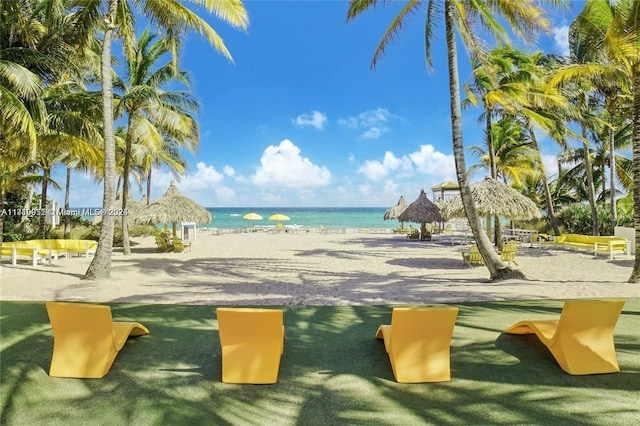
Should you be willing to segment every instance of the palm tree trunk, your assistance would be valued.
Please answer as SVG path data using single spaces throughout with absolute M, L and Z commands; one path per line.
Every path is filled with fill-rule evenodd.
M 539 147 L 534 131 L 530 123 L 526 124 L 531 140 L 533 149 L 537 151 L 540 157 L 540 162 L 539 166 L 541 170 L 543 186 L 544 190 L 547 209 L 547 214 L 552 228 L 555 235 L 560 235 L 560 233 L 556 218 L 551 195 L 546 175 L 546 171 L 544 165 L 542 161 L 542 154 Z
M 34 190 L 33 185 L 29 184 L 28 187 L 28 192 L 24 205 L 24 210 L 28 210 L 31 209 L 31 204 L 33 200 L 33 198 Z M 29 218 L 27 215 L 22 215 L 20 219 L 21 224 L 22 223 L 27 222 Z
M 467 180 L 467 174 L 464 153 L 462 130 L 461 104 L 459 96 L 460 92 L 458 72 L 454 17 L 454 3 L 450 0 L 445 0 L 445 9 L 446 40 L 448 49 L 448 61 L 450 88 L 450 98 L 453 148 L 457 175 L 464 207 L 467 218 L 479 250 L 490 273 L 491 280 L 496 280 L 516 278 L 525 278 L 521 271 L 512 269 L 502 261 L 494 249 L 489 238 L 482 228 L 480 219 L 474 205 Z
M 45 213 L 40 214 L 39 218 L 38 235 L 40 239 L 46 239 L 46 216 L 47 204 L 47 199 L 48 183 L 50 175 L 50 169 L 45 167 L 43 170 L 43 176 L 41 197 L 41 201 L 40 210 Z
M 633 75 L 633 140 L 632 144 L 633 166 L 633 196 L 634 216 L 635 238 L 635 258 L 634 267 L 628 282 L 636 283 L 640 282 L 640 71 L 637 67 Z
M 64 208 L 67 213 L 70 209 L 70 189 L 71 173 L 71 169 L 67 166 L 66 175 L 66 184 L 65 191 Z M 64 214 L 64 232 L 63 239 L 70 239 L 71 218 L 69 214 Z
M 129 191 L 129 172 L 131 160 L 132 142 L 132 132 L 128 129 L 127 134 L 125 144 L 126 144 L 125 151 L 125 155 L 123 169 L 122 184 L 122 207 L 123 211 L 122 220 L 123 246 L 123 255 L 130 255 L 131 251 L 128 230 L 128 215 L 123 213 L 127 211 L 127 206 Z M 134 113 L 129 113 L 128 118 L 128 128 L 132 129 Z
M 147 176 L 146 187 L 146 202 L 148 206 L 150 203 L 151 183 L 152 172 L 152 168 L 150 168 Z
M 584 162 L 587 178 L 588 191 L 589 203 L 591 208 L 592 222 L 592 233 L 595 237 L 600 234 L 599 229 L 599 225 L 597 209 L 595 198 L 595 190 L 593 176 L 593 172 L 591 163 L 589 147 L 586 141 L 586 127 L 582 124 L 583 149 L 584 157 L 583 163 Z
M 609 128 L 609 152 L 610 174 L 610 189 L 611 211 L 612 233 L 617 223 L 616 195 L 616 187 L 615 182 L 616 178 L 615 167 L 616 169 L 615 152 L 615 148 L 614 141 L 615 137 L 613 128 Z M 611 114 L 609 119 L 612 121 Z
M 112 264 L 112 254 L 114 227 L 114 216 L 108 214 L 114 203 L 114 184 L 116 179 L 115 162 L 115 143 L 113 109 L 113 91 L 111 57 L 111 46 L 113 33 L 116 25 L 116 14 L 118 6 L 118 0 L 110 0 L 108 12 L 105 21 L 106 25 L 102 49 L 101 64 L 104 137 L 104 182 L 103 205 L 103 213 L 97 251 L 83 278 L 88 279 L 94 279 L 109 278 Z

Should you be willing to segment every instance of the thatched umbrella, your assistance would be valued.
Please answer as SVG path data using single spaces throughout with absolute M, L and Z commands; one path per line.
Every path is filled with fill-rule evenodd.
M 534 202 L 513 188 L 490 177 L 485 177 L 485 180 L 470 185 L 471 194 L 478 214 L 486 217 L 487 234 L 491 237 L 491 216 L 500 216 L 512 219 L 539 218 L 541 215 L 539 208 Z M 461 196 L 458 195 L 448 202 L 444 208 L 444 215 L 450 217 L 465 217 L 465 213 Z M 500 248 L 502 243 L 500 232 L 497 232 L 497 242 Z
M 140 214 L 147 204 L 146 201 L 146 197 L 143 197 L 139 202 L 134 200 L 133 196 L 128 192 L 127 199 L 127 210 L 128 222 L 130 223 L 134 221 L 138 214 Z M 114 201 L 113 208 L 116 209 L 121 209 L 122 205 L 122 193 L 118 193 L 116 200 Z M 93 223 L 97 224 L 101 223 L 102 219 L 102 215 L 96 215 L 93 219 Z
M 171 182 L 170 186 L 163 196 L 154 201 L 141 211 L 134 220 L 138 223 L 172 223 L 173 235 L 176 236 L 176 222 L 194 222 L 199 224 L 211 222 L 211 214 L 204 208 L 185 196 L 181 195 L 174 182 Z
M 483 181 L 475 183 L 470 186 L 471 195 L 479 215 L 486 216 L 501 216 L 513 219 L 538 218 L 541 216 L 540 211 L 536 204 L 528 198 L 513 188 L 490 177 L 486 177 Z M 465 213 L 461 196 L 458 195 L 448 202 L 444 208 L 444 215 L 451 217 L 464 217 Z
M 398 219 L 399 215 L 405 211 L 408 206 L 403 196 L 401 196 L 396 206 L 392 207 L 393 208 L 388 209 L 384 215 L 384 220 L 397 219 Z
M 439 209 L 435 204 L 428 199 L 423 188 L 420 194 L 416 200 L 412 203 L 398 216 L 398 220 L 403 222 L 408 221 L 422 224 L 421 225 L 421 234 L 426 236 L 426 223 L 437 222 L 442 222 L 443 219 Z

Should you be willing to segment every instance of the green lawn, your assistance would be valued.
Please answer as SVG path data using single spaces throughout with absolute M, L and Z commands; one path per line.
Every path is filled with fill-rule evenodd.
M 0 302 L 1 425 L 206 425 L 237 424 L 282 425 L 543 424 L 638 425 L 640 412 L 640 299 L 628 299 L 614 334 L 621 373 L 589 376 L 570 376 L 561 370 L 546 348 L 533 336 L 504 335 L 501 331 L 518 320 L 559 316 L 563 301 L 517 301 L 456 304 L 460 309 L 451 346 L 452 381 L 444 383 L 396 384 L 382 342 L 373 338 L 378 325 L 390 322 L 391 306 L 315 307 L 285 310 L 286 343 L 277 385 L 231 385 L 221 383 L 221 360 L 214 306 L 111 304 L 115 320 L 136 320 L 149 327 L 150 335 L 129 340 L 104 379 L 65 379 L 48 377 L 53 338 L 43 302 Z

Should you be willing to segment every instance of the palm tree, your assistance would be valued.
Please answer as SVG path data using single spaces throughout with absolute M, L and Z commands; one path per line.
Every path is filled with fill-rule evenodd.
M 104 182 L 103 207 L 107 212 L 112 208 L 115 197 L 114 185 L 116 180 L 113 93 L 111 58 L 111 47 L 115 30 L 124 40 L 125 57 L 131 58 L 134 34 L 134 23 L 132 6 L 137 8 L 163 32 L 163 36 L 175 63 L 177 63 L 180 44 L 186 30 L 190 29 L 203 34 L 214 48 L 231 60 L 231 56 L 219 34 L 204 20 L 191 10 L 178 2 L 161 2 L 149 0 L 128 1 L 124 0 L 76 0 L 79 7 L 78 14 L 81 18 L 77 30 L 89 36 L 97 29 L 98 23 L 102 22 L 104 31 L 101 60 L 101 72 L 103 101 L 104 161 Z M 86 279 L 106 278 L 110 277 L 114 224 L 114 218 L 106 214 L 101 223 L 98 249 L 85 275 Z M 241 0 L 191 0 L 197 6 L 202 6 L 225 22 L 237 28 L 246 29 L 248 25 L 248 15 Z
M 514 0 L 506 2 L 482 1 L 469 2 L 460 0 L 446 0 L 442 3 L 435 0 L 428 0 L 425 33 L 427 65 L 431 66 L 431 38 L 434 27 L 434 20 L 437 12 L 444 12 L 450 86 L 451 118 L 453 147 L 457 176 L 460 187 L 461 196 L 469 223 L 492 280 L 524 277 L 520 271 L 511 268 L 500 260 L 482 227 L 470 194 L 465 162 L 461 118 L 461 104 L 459 96 L 459 84 L 455 33 L 456 29 L 473 57 L 484 60 L 485 56 L 480 47 L 479 41 L 473 30 L 473 22 L 479 22 L 492 34 L 502 41 L 507 41 L 507 32 L 496 19 L 496 15 L 503 17 L 514 33 L 525 37 L 540 29 L 546 29 L 549 24 L 540 8 L 527 1 L 521 0 Z M 401 10 L 385 33 L 375 52 L 371 67 L 375 68 L 377 62 L 384 53 L 386 47 L 406 25 L 405 20 L 415 12 L 423 3 L 419 1 L 409 1 Z M 377 0 L 350 0 L 347 17 L 348 21 L 377 4 Z M 563 3 L 559 1 L 549 1 L 553 4 Z
M 168 51 L 163 40 L 154 41 L 156 37 L 145 28 L 134 49 L 136 55 L 128 61 L 127 81 L 122 82 L 124 91 L 120 99 L 116 110 L 117 116 L 122 111 L 126 112 L 128 121 L 123 167 L 122 206 L 123 211 L 127 211 L 127 202 L 130 194 L 129 177 L 132 166 L 134 142 L 141 149 L 136 149 L 136 156 L 133 166 L 142 165 L 145 147 L 162 146 L 165 138 L 178 142 L 179 146 L 188 148 L 193 152 L 197 149 L 199 136 L 197 123 L 192 114 L 197 112 L 197 105 L 188 92 L 170 90 L 176 82 L 188 86 L 189 82 L 188 75 L 182 71 L 176 70 L 171 62 L 158 67 L 157 62 L 161 60 Z M 123 247 L 126 256 L 131 253 L 128 236 L 127 215 L 122 215 Z
M 632 105 L 633 138 L 632 148 L 633 160 L 634 217 L 636 253 L 633 271 L 629 279 L 630 282 L 640 282 L 640 0 L 621 0 L 614 2 L 606 0 L 588 0 L 581 14 L 577 31 L 581 33 L 579 38 L 592 54 L 587 64 L 576 64 L 568 66 L 555 76 L 551 83 L 558 84 L 580 78 L 590 79 L 594 81 L 615 81 L 619 87 L 631 94 L 633 100 Z M 612 213 L 615 209 L 615 195 L 612 195 Z M 614 149 L 614 142 L 610 139 L 609 149 Z M 610 154 L 611 162 L 615 162 L 615 155 Z M 612 186 L 611 193 L 616 191 Z

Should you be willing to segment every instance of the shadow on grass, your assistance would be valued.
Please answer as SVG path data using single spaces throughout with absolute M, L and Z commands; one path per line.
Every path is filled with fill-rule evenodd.
M 231 385 L 221 383 L 221 358 L 214 306 L 112 304 L 114 320 L 136 320 L 150 328 L 150 335 L 129 340 L 104 379 L 92 380 L 50 378 L 47 374 L 53 342 L 44 303 L 0 302 L 1 332 L 1 424 L 277 424 L 281 425 L 350 424 L 588 424 L 630 424 L 640 415 L 636 397 L 640 387 L 640 340 L 638 336 L 640 299 L 629 299 L 614 334 L 622 373 L 590 376 L 571 376 L 561 371 L 545 347 L 530 336 L 501 335 L 506 326 L 523 318 L 559 316 L 562 301 L 458 303 L 460 311 L 452 342 L 452 381 L 442 383 L 396 384 L 383 343 L 373 337 L 379 324 L 389 324 L 392 306 L 304 307 L 285 311 L 286 342 L 278 382 L 273 385 Z

